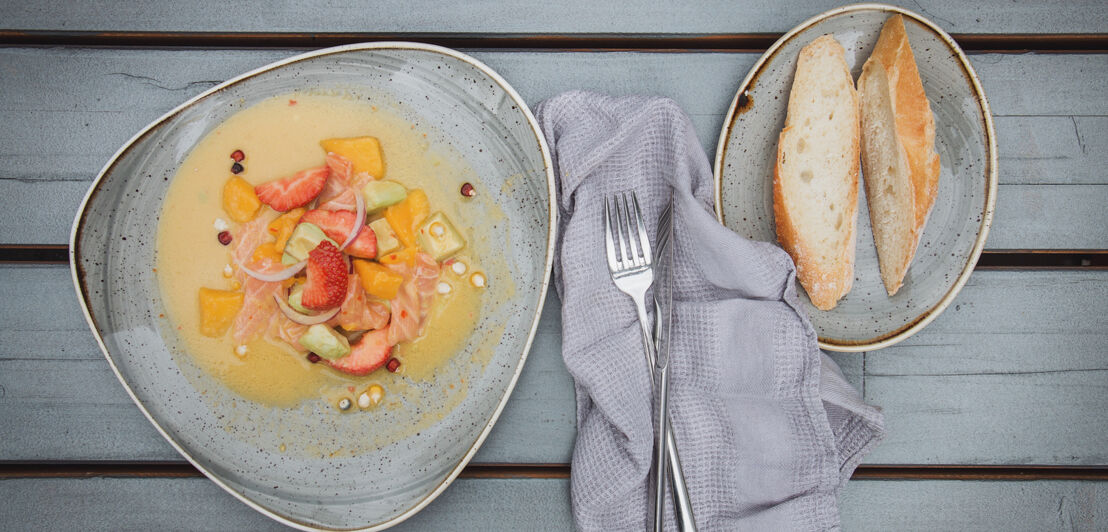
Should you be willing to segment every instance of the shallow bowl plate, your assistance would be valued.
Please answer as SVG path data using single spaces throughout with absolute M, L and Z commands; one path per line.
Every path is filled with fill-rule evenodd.
M 257 69 L 209 90 L 159 118 L 123 146 L 97 177 L 77 214 L 71 236 L 70 258 L 75 285 L 92 331 L 122 384 L 151 422 L 182 455 L 228 492 L 270 517 L 300 529 L 381 529 L 398 523 L 428 504 L 456 477 L 487 436 L 514 387 L 535 332 L 551 269 L 554 237 L 553 183 L 549 154 L 533 117 L 521 98 L 500 76 L 473 58 L 445 48 L 411 43 L 373 43 L 332 48 L 304 54 Z M 430 150 L 442 145 L 459 154 L 470 168 L 482 201 L 492 201 L 505 214 L 495 225 L 500 255 L 483 260 L 503 260 L 516 290 L 500 304 L 486 307 L 465 348 L 452 361 L 488 360 L 461 367 L 467 390 L 459 405 L 424 429 L 365 452 L 342 452 L 345 443 L 390 426 L 370 424 L 364 414 L 341 415 L 320 399 L 287 409 L 246 401 L 197 368 L 164 318 L 165 309 L 153 271 L 156 231 L 152 230 L 167 190 L 181 162 L 202 137 L 234 113 L 270 97 L 297 91 L 343 92 L 362 96 L 427 133 Z M 474 354 L 482 345 L 493 351 L 477 358 Z
M 862 4 L 835 9 L 812 18 L 785 34 L 760 58 L 741 85 L 724 121 L 715 162 L 717 216 L 727 227 L 750 239 L 775 242 L 772 183 L 778 136 L 783 127 L 797 56 L 803 47 L 824 34 L 832 34 L 846 50 L 846 59 L 856 80 L 872 50 L 883 24 L 891 15 L 903 14 L 907 33 L 936 122 L 936 148 L 942 161 L 937 199 L 901 290 L 889 298 L 881 281 L 862 180 L 860 179 L 854 288 L 830 311 L 818 311 L 800 289 L 822 348 L 838 351 L 864 351 L 890 346 L 914 334 L 940 314 L 966 282 L 982 251 L 992 217 L 997 188 L 997 157 L 991 113 L 976 74 L 965 55 L 948 34 L 920 15 L 890 5 Z

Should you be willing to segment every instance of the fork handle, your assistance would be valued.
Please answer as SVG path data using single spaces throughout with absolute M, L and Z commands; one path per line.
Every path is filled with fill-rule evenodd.
M 679 529 L 683 532 L 697 532 L 695 520 L 685 478 L 679 456 L 675 439 L 667 411 L 665 415 L 666 424 L 663 428 L 666 440 L 665 451 L 670 466 L 666 470 L 666 475 L 670 481 L 674 502 L 675 510 L 674 514 Z M 649 321 L 645 309 L 645 302 L 641 299 L 633 297 L 638 315 L 642 333 L 642 339 L 649 369 L 653 372 L 657 362 L 656 346 L 648 325 Z M 653 374 L 650 380 L 652 387 L 654 386 Z M 668 355 L 665 364 L 668 368 Z

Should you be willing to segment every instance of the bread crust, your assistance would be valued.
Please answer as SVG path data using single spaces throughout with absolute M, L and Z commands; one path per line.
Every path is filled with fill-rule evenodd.
M 874 49 L 863 70 L 863 77 L 872 68 L 883 68 L 893 104 L 897 143 L 906 156 L 913 201 L 912 223 L 910 239 L 911 250 L 898 260 L 898 264 L 881 263 L 882 276 L 887 292 L 893 296 L 902 285 L 910 263 L 914 257 L 923 229 L 936 199 L 941 160 L 935 150 L 935 129 L 934 118 L 922 84 L 901 15 L 893 15 L 884 25 Z M 863 166 L 868 169 L 878 167 L 873 157 L 862 152 Z M 857 87 L 863 98 L 867 98 L 861 77 Z M 885 261 L 892 260 L 879 253 L 879 258 Z M 875 220 L 871 202 L 871 220 Z M 879 250 L 883 244 L 877 242 Z
M 852 289 L 856 240 L 858 179 L 859 175 L 860 126 L 857 95 L 851 75 L 845 61 L 845 50 L 830 34 L 817 39 L 802 49 L 798 58 L 798 69 L 791 92 L 785 126 L 779 135 L 777 155 L 773 179 L 773 207 L 778 241 L 794 260 L 797 270 L 797 277 L 815 307 L 821 310 L 830 310 Z M 846 131 L 841 132 L 844 137 L 850 139 L 850 147 L 845 156 L 849 162 L 847 174 L 840 177 L 848 188 L 845 205 L 838 206 L 847 225 L 842 243 L 837 254 L 826 263 L 817 261 L 813 243 L 799 227 L 793 213 L 789 209 L 782 177 L 788 137 L 805 125 L 792 123 L 797 113 L 795 103 L 802 100 L 813 87 L 801 87 L 798 81 L 803 73 L 801 69 L 818 54 L 830 50 L 849 90 L 854 119 Z

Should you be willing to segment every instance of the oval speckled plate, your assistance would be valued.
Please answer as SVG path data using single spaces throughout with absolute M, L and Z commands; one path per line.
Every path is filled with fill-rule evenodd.
M 221 487 L 257 510 L 285 524 L 307 530 L 383 529 L 405 520 L 433 500 L 458 475 L 491 430 L 519 376 L 536 329 L 551 270 L 555 230 L 554 187 L 549 154 L 535 120 L 518 94 L 497 73 L 470 57 L 442 47 L 409 43 L 371 43 L 331 48 L 296 56 L 239 76 L 192 99 L 152 123 L 121 148 L 97 177 L 77 214 L 71 236 L 70 258 L 75 286 L 89 324 L 115 373 L 144 414 L 180 453 Z M 282 409 L 243 399 L 198 368 L 163 315 L 165 310 L 154 273 L 156 231 L 150 230 L 161 211 L 162 200 L 181 162 L 203 136 L 236 112 L 265 99 L 299 90 L 337 92 L 365 98 L 426 132 L 429 153 L 456 153 L 472 171 L 470 178 L 481 192 L 477 205 L 495 206 L 504 214 L 493 221 L 486 244 L 470 241 L 476 253 L 483 244 L 491 251 L 484 262 L 501 261 L 509 279 L 490 282 L 481 316 L 464 349 L 450 360 L 465 386 L 457 404 L 440 418 L 402 419 L 389 408 L 342 415 L 321 399 Z M 416 411 L 423 396 L 446 393 L 444 383 L 431 381 L 414 398 Z
M 860 178 L 855 282 L 851 291 L 830 311 L 818 311 L 799 288 L 822 348 L 837 351 L 864 351 L 886 347 L 907 338 L 927 325 L 947 307 L 967 280 L 982 251 L 993 213 L 997 188 L 997 157 L 992 118 L 983 90 L 968 59 L 949 35 L 926 19 L 905 9 L 879 4 L 860 4 L 835 9 L 809 19 L 784 35 L 759 60 L 741 84 L 722 127 L 715 163 L 717 217 L 729 228 L 753 240 L 775 242 L 772 183 L 778 136 L 782 128 L 799 50 L 821 35 L 832 34 L 843 46 L 855 80 L 875 44 L 883 23 L 892 15 L 901 13 L 936 122 L 936 148 L 942 161 L 937 200 L 902 287 L 894 297 L 888 297 L 881 280 L 864 191 Z

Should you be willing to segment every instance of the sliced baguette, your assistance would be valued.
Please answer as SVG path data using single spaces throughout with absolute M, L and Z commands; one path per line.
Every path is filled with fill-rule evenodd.
M 796 263 L 798 279 L 817 309 L 830 310 L 852 288 L 855 252 L 859 161 L 859 128 L 858 97 L 846 62 L 844 48 L 830 35 L 824 35 L 803 48 L 800 52 L 788 104 L 785 126 L 780 134 L 774 178 L 774 212 L 778 240 Z
M 861 151 L 864 182 L 883 283 L 890 297 L 900 289 L 923 232 L 923 228 L 935 201 L 939 175 L 939 157 L 934 148 L 935 129 L 933 116 L 928 103 L 901 17 L 897 15 L 886 21 L 873 52 L 865 64 L 858 82 L 858 91 L 861 97 L 862 133 Z

